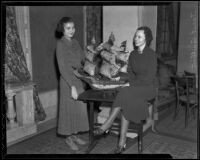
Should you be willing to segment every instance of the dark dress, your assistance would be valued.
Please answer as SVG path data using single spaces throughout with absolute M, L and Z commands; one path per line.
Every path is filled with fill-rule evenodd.
M 136 51 L 135 50 L 130 53 L 128 64 L 128 69 L 127 69 L 130 85 L 130 86 L 122 88 L 119 92 L 113 104 L 113 107 L 120 107 L 122 108 L 122 112 L 125 118 L 136 123 L 141 122 L 139 121 L 144 120 L 149 116 L 147 100 L 149 100 L 155 97 L 156 91 L 156 82 L 157 64 L 157 60 L 155 52 L 150 48 L 146 46 L 144 49 L 142 54 L 140 54 Z
M 76 77 L 73 73 L 73 67 L 79 67 L 81 63 L 81 61 L 84 57 L 84 53 L 81 48 L 77 40 L 73 39 L 70 41 L 63 37 L 63 38 L 57 41 L 56 54 L 60 73 L 59 94 L 59 101 L 58 122 L 58 133 L 62 135 L 70 135 L 74 133 L 77 133 L 81 131 L 88 131 L 89 129 L 89 125 L 87 111 L 87 105 L 84 103 L 80 101 L 74 100 L 71 96 L 71 85 L 75 86 L 79 94 L 84 91 L 84 86 L 81 80 Z

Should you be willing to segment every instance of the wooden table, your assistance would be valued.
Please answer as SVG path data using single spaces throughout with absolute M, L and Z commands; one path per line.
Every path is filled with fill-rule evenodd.
M 78 100 L 82 101 L 87 103 L 89 108 L 89 146 L 87 151 L 85 152 L 90 152 L 94 147 L 97 142 L 95 141 L 93 132 L 94 128 L 94 107 L 101 103 L 105 103 L 109 104 L 107 105 L 108 107 L 111 106 L 112 103 L 115 98 L 116 94 L 117 94 L 117 90 L 94 90 L 90 89 L 92 90 L 87 90 L 81 94 L 79 95 Z
M 94 137 L 93 131 L 94 129 L 94 108 L 98 106 L 102 103 L 106 103 L 107 105 L 105 106 L 111 107 L 112 104 L 115 98 L 117 93 L 117 89 L 109 90 L 95 90 L 89 89 L 91 90 L 86 90 L 86 91 L 79 95 L 78 100 L 82 101 L 87 103 L 89 108 L 89 146 L 87 151 L 85 152 L 89 153 L 95 146 L 97 142 L 97 141 Z M 134 131 L 133 132 L 138 134 L 138 152 L 141 153 L 142 153 L 142 149 L 143 123 L 137 123 L 139 124 L 133 123 L 129 123 L 130 127 L 128 128 L 131 128 L 130 131 Z M 174 102 L 175 98 L 174 96 L 172 99 L 165 101 L 158 102 L 156 105 L 156 107 L 162 106 L 170 103 Z

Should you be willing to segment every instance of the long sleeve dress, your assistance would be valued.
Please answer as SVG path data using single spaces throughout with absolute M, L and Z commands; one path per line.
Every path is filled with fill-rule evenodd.
M 78 101 L 74 100 L 71 96 L 71 86 L 75 86 L 79 94 L 84 91 L 84 87 L 82 81 L 76 77 L 73 73 L 73 68 L 79 67 L 81 65 L 81 61 L 84 57 L 84 53 L 81 48 L 77 40 L 73 39 L 70 41 L 63 37 L 61 39 L 57 41 L 56 54 L 59 69 L 60 73 L 59 92 L 58 125 L 58 129 L 57 132 L 62 135 L 69 135 L 80 132 L 81 131 L 88 131 L 89 129 L 88 117 L 87 112 L 87 108 L 86 104 L 80 101 Z
M 113 107 L 121 107 L 122 109 L 122 113 L 127 120 L 130 120 L 136 123 L 141 122 L 139 121 L 144 120 L 149 116 L 148 107 L 147 101 L 155 97 L 156 93 L 156 82 L 157 64 L 157 60 L 155 52 L 150 48 L 146 46 L 145 47 L 142 54 L 140 54 L 135 50 L 130 53 L 128 65 L 128 69 L 127 69 L 130 85 L 130 86 L 122 88 L 119 92 L 113 104 Z

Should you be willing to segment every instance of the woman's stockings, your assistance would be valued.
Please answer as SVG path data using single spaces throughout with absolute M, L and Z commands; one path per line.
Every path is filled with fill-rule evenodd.
M 110 127 L 117 116 L 121 109 L 121 107 L 115 107 L 117 108 L 113 108 L 111 113 L 109 117 L 100 128 L 105 131 Z
M 125 118 L 122 113 L 121 118 L 121 124 L 120 135 L 119 146 L 124 146 L 126 142 L 126 136 L 129 124 L 129 121 L 125 119 Z M 117 116 L 121 109 L 121 107 L 116 107 L 115 109 L 114 107 L 109 117 L 100 128 L 105 131 L 110 127 Z
M 121 126 L 120 135 L 119 146 L 124 146 L 126 143 L 126 136 L 129 124 L 129 121 L 125 119 L 125 118 L 122 113 L 121 118 Z

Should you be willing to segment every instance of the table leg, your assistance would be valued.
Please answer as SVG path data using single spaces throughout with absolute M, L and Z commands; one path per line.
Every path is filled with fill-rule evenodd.
M 89 104 L 89 145 L 85 153 L 88 154 L 89 154 L 91 150 L 95 147 L 96 143 L 95 143 L 93 131 L 94 129 L 94 102 L 90 101 Z
M 93 131 L 94 129 L 94 102 L 89 102 L 89 129 L 90 127 L 89 134 L 89 140 L 90 146 L 92 144 L 94 137 Z
M 143 128 L 142 121 L 140 125 L 139 123 L 138 139 L 139 140 L 138 143 L 138 153 L 141 154 L 142 154 L 143 150 Z
M 89 154 L 94 147 L 95 147 L 98 142 L 99 141 L 95 140 L 93 132 L 94 130 L 94 102 L 90 101 L 92 102 L 89 102 L 89 128 L 90 126 L 89 133 L 89 145 L 85 153 L 88 154 Z

